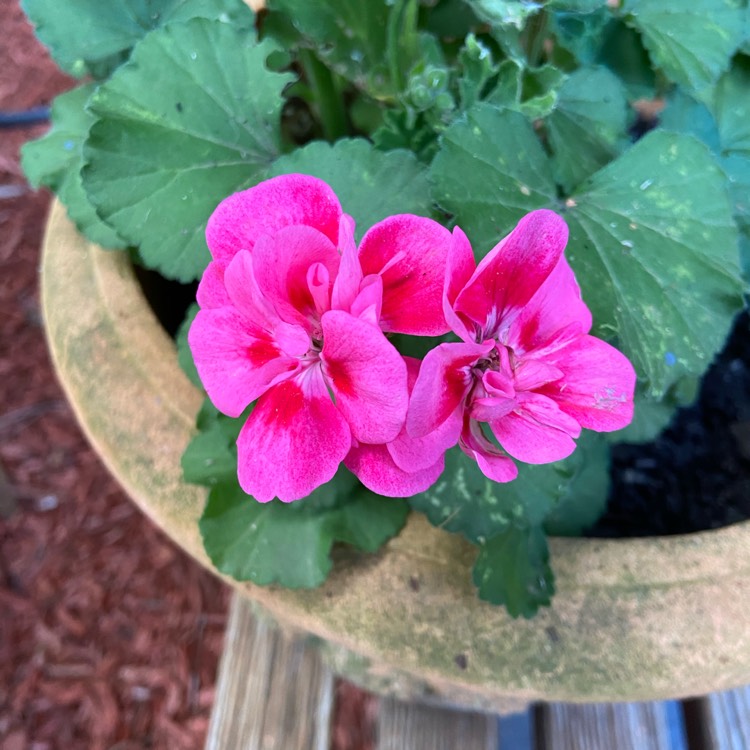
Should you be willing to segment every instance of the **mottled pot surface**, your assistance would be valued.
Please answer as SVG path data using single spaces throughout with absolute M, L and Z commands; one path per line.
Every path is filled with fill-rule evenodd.
M 326 585 L 314 591 L 292 591 L 232 583 L 283 623 L 323 638 L 339 669 L 383 690 L 420 691 L 475 705 L 500 706 L 503 700 L 636 700 L 694 695 L 750 682 L 750 521 L 717 531 L 684 536 L 626 540 L 552 540 L 551 551 L 558 589 L 553 605 L 531 621 L 509 619 L 504 610 L 479 602 L 470 581 L 473 547 L 454 536 L 434 529 L 414 513 L 405 530 L 378 555 L 342 555 Z M 180 457 L 190 438 L 201 397 L 178 368 L 174 347 L 143 299 L 125 254 L 104 252 L 78 235 L 58 203 L 51 212 L 44 250 L 42 288 L 48 338 L 56 369 L 84 430 L 106 464 L 137 503 L 163 530 L 202 564 L 211 567 L 202 547 L 197 524 L 206 491 L 181 482 Z

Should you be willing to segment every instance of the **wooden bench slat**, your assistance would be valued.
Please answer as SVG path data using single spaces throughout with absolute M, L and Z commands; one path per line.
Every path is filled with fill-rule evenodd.
M 702 702 L 705 709 L 703 720 L 707 750 L 748 750 L 750 746 L 750 686 L 734 690 L 712 694 Z
M 665 702 L 664 703 L 596 704 L 579 705 L 573 704 L 543 704 L 538 710 L 537 731 L 540 739 L 539 747 L 549 750 L 687 750 L 684 728 L 678 704 Z
M 498 736 L 497 717 L 411 703 L 385 697 L 380 701 L 377 730 L 377 750 L 465 750 L 498 750 Z
M 329 722 L 333 704 L 333 675 L 322 663 L 316 651 L 297 638 L 291 637 L 266 621 L 256 619 L 249 604 L 236 594 L 232 600 L 217 684 L 216 694 L 205 746 L 206 750 L 328 750 L 330 742 Z

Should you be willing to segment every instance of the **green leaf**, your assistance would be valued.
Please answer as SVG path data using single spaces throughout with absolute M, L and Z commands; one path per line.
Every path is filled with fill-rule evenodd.
M 46 135 L 37 140 L 24 144 L 21 151 L 22 166 L 29 182 L 35 189 L 43 185 L 54 191 L 67 209 L 70 218 L 88 239 L 106 248 L 117 249 L 126 247 L 127 243 L 110 227 L 101 221 L 83 189 L 80 173 L 83 163 L 82 147 L 93 119 L 84 109 L 86 103 L 95 87 L 92 83 L 72 90 L 55 98 L 51 111 L 52 128 Z
M 390 215 L 401 213 L 428 215 L 433 211 L 425 168 L 410 152 L 403 150 L 381 152 L 365 139 L 344 139 L 332 145 L 322 142 L 313 142 L 278 159 L 270 169 L 269 176 L 298 172 L 313 175 L 327 182 L 338 196 L 345 212 L 353 216 L 357 224 L 358 240 L 369 227 Z
M 607 6 L 607 0 L 549 0 L 545 7 L 551 10 L 588 14 Z
M 402 499 L 384 498 L 359 485 L 352 493 L 352 500 L 342 505 L 337 512 L 335 540 L 350 544 L 365 552 L 375 552 L 387 541 L 398 533 L 404 525 L 409 512 L 408 503 Z
M 628 107 L 624 89 L 618 78 L 605 68 L 581 68 L 575 72 L 563 83 L 558 95 L 555 108 L 546 121 L 550 145 L 553 152 L 553 164 L 557 181 L 568 194 L 587 178 L 614 158 L 625 147 L 628 112 Z
M 497 605 L 505 605 L 511 617 L 533 618 L 540 606 L 548 606 L 554 593 L 554 576 L 549 565 L 549 553 L 545 535 L 540 526 L 521 526 L 511 525 L 503 532 L 480 546 L 480 552 L 473 569 L 473 579 L 481 599 Z
M 512 60 L 506 60 L 499 67 L 497 85 L 486 98 L 486 102 L 523 113 L 530 121 L 548 116 L 556 106 L 559 89 L 567 77 L 557 68 L 548 64 L 538 68 L 528 68 Z
M 277 10 L 286 14 L 307 43 L 333 71 L 377 97 L 393 95 L 398 87 L 389 68 L 389 53 L 398 54 L 396 49 L 391 50 L 388 38 L 389 22 L 396 11 L 395 4 L 386 0 L 328 0 L 324 3 L 312 3 L 307 0 L 269 0 L 268 6 L 271 11 Z
M 702 141 L 716 154 L 720 151 L 720 141 L 718 127 L 713 115 L 706 105 L 697 101 L 684 91 L 678 87 L 667 97 L 665 109 L 659 114 L 659 123 L 663 129 L 693 135 Z
M 461 73 L 458 83 L 459 94 L 462 108 L 467 109 L 482 98 L 483 91 L 490 80 L 497 73 L 498 67 L 494 62 L 491 50 L 473 34 L 468 34 L 458 57 Z
M 556 192 L 550 163 L 530 123 L 522 114 L 481 102 L 472 108 L 444 133 L 440 150 L 432 163 L 429 174 L 435 200 L 447 211 L 456 215 L 457 223 L 468 233 L 478 257 L 482 257 L 529 211 L 555 202 Z
M 746 11 L 741 0 L 695 0 L 688 4 L 680 0 L 625 0 L 622 9 L 627 21 L 642 32 L 644 43 L 656 66 L 660 67 L 670 79 L 684 86 L 698 91 L 713 84 L 729 66 L 731 58 L 743 40 Z
M 292 588 L 310 588 L 322 584 L 331 569 L 330 551 L 336 541 L 352 543 L 367 551 L 373 551 L 402 528 L 409 508 L 404 501 L 381 498 L 365 491 L 354 493 L 340 503 L 321 508 L 313 505 L 306 507 L 306 499 L 286 505 L 276 500 L 263 504 L 257 503 L 236 485 L 227 483 L 212 488 L 200 525 L 206 551 L 219 570 L 239 580 L 249 580 L 260 585 L 279 584 Z M 336 488 L 333 482 L 326 486 L 335 494 Z
M 191 440 L 181 458 L 181 463 L 185 481 L 200 485 L 213 486 L 221 482 L 236 481 L 237 467 L 236 441 L 240 431 L 249 415 L 251 407 L 238 418 L 231 418 L 219 413 L 211 403 L 209 399 L 205 399 L 197 418 L 197 426 L 200 431 Z
M 259 182 L 280 150 L 280 110 L 283 103 L 281 93 L 292 76 L 270 72 L 265 66 L 266 57 L 278 48 L 269 40 L 256 45 L 249 34 L 221 22 L 198 19 L 154 31 L 135 47 L 132 57 L 92 97 L 89 108 L 97 118 L 84 147 L 83 185 L 100 215 L 131 243 L 139 246 L 144 261 L 167 277 L 187 281 L 199 277 L 210 259 L 204 237 L 206 221 L 219 202 L 229 194 Z
M 638 373 L 648 381 L 649 393 L 657 398 L 685 375 L 701 375 L 725 339 L 735 313 L 742 307 L 742 290 L 737 257 L 737 236 L 725 176 L 705 146 L 690 136 L 656 131 L 649 134 L 592 177 L 566 204 L 565 215 L 571 231 L 567 254 L 583 290 L 583 297 L 593 313 L 596 334 L 609 339 L 618 336 L 618 345 L 634 363 Z M 447 131 L 430 173 L 436 199 L 468 234 L 480 258 L 527 212 L 544 206 L 559 210 L 549 164 L 530 125 L 519 114 L 479 104 Z
M 580 437 L 575 453 L 564 461 L 542 467 L 549 476 L 546 480 L 555 499 L 555 505 L 543 521 L 546 533 L 551 535 L 579 537 L 598 520 L 606 508 L 610 486 L 610 473 L 609 446 L 605 436 L 586 430 Z M 556 477 L 558 484 L 552 484 Z
M 578 13 L 562 12 L 554 12 L 549 15 L 552 30 L 558 43 L 572 54 L 581 65 L 593 65 L 596 61 L 608 26 L 614 23 L 612 12 L 607 8 L 603 8 L 593 13 L 582 15 Z
M 36 27 L 36 32 L 42 42 L 49 48 L 54 59 L 65 70 L 78 78 L 88 73 L 105 78 L 125 58 L 132 47 L 151 30 L 174 20 L 185 20 L 196 17 L 227 20 L 233 24 L 250 28 L 255 20 L 252 11 L 240 0 L 109 0 L 103 3 L 98 0 L 23 0 L 22 7 Z
M 496 27 L 511 26 L 519 30 L 524 28 L 528 17 L 536 13 L 542 8 L 542 4 L 534 0 L 466 0 L 477 17 L 489 24 Z
M 188 310 L 186 316 L 177 333 L 175 342 L 177 349 L 177 355 L 178 363 L 191 382 L 198 387 L 202 389 L 202 382 L 198 374 L 188 342 L 188 336 L 189 330 L 200 308 L 197 303 L 193 303 Z
M 519 480 L 504 484 L 493 482 L 482 473 L 476 462 L 470 458 L 458 447 L 454 447 L 445 454 L 445 470 L 438 481 L 425 492 L 409 499 L 412 508 L 424 513 L 433 525 L 448 531 L 461 534 L 471 541 L 480 543 L 506 529 L 510 523 L 529 518 L 540 524 L 555 502 L 545 488 L 540 487 L 533 482 L 523 483 L 532 491 L 518 495 L 515 486 Z M 519 472 L 530 470 L 525 466 L 519 466 Z
M 440 479 L 424 493 L 410 498 L 412 508 L 425 514 L 433 525 L 464 536 L 472 542 L 480 543 L 502 532 L 511 524 L 539 525 L 551 518 L 557 534 L 577 523 L 579 531 L 595 521 L 603 509 L 607 499 L 609 483 L 609 445 L 600 435 L 585 431 L 579 440 L 577 450 L 565 460 L 543 465 L 518 464 L 518 478 L 508 483 L 500 484 L 487 479 L 473 460 L 457 447 L 446 452 L 446 468 Z M 571 498 L 578 498 L 577 506 Z
M 735 313 L 742 307 L 742 293 L 737 254 L 738 237 L 727 192 L 727 180 L 705 146 L 691 136 L 655 131 L 646 136 L 620 157 L 595 175 L 570 202 L 573 207 L 566 215 L 571 231 L 568 256 L 583 289 L 583 296 L 592 311 L 600 335 L 616 330 L 622 350 L 630 357 L 640 375 L 645 376 L 651 396 L 660 397 L 674 383 L 686 375 L 701 375 L 725 340 Z
M 747 95 L 750 85 L 750 60 L 744 57 L 737 57 L 731 70 L 724 75 L 704 103 L 698 102 L 679 89 L 670 96 L 666 107 L 660 119 L 663 127 L 693 134 L 705 143 L 713 151 L 727 176 L 733 205 L 733 213 L 741 232 L 741 257 L 746 278 L 750 270 L 750 107 Z

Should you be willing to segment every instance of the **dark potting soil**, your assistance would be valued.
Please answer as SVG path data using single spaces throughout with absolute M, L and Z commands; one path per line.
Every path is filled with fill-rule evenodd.
M 703 379 L 697 400 L 693 405 L 679 409 L 668 426 L 654 442 L 642 444 L 619 444 L 612 449 L 612 485 L 606 513 L 585 536 L 608 537 L 629 537 L 678 534 L 717 528 L 750 518 L 750 316 L 744 311 L 737 319 L 729 339 Z M 137 268 L 137 275 L 149 302 L 169 334 L 174 336 L 190 304 L 195 298 L 196 285 L 183 285 L 168 281 L 153 272 Z
M 612 485 L 605 514 L 586 535 L 602 537 L 628 537 L 678 534 L 717 528 L 750 518 L 750 317 L 746 310 L 737 319 L 726 345 L 703 378 L 697 399 L 691 406 L 679 409 L 668 426 L 654 442 L 643 444 L 619 444 L 612 449 Z

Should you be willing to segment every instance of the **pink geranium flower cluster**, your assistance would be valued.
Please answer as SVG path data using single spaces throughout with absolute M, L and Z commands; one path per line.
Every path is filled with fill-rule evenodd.
M 206 238 L 213 257 L 197 290 L 200 309 L 190 330 L 189 341 L 200 377 L 214 406 L 233 418 L 257 401 L 238 438 L 238 476 L 242 488 L 260 502 L 299 500 L 333 477 L 342 461 L 368 488 L 386 496 L 408 496 L 426 490 L 443 472 L 445 451 L 458 443 L 490 479 L 509 482 L 518 473 L 512 458 L 531 463 L 553 462 L 571 454 L 582 427 L 602 431 L 617 430 L 630 422 L 635 375 L 626 357 L 606 343 L 589 335 L 591 317 L 563 252 L 568 236 L 564 221 L 550 210 L 530 213 L 477 267 L 468 240 L 458 227 L 452 233 L 431 219 L 412 215 L 393 215 L 368 230 L 357 248 L 353 223 L 328 185 L 313 177 L 296 174 L 274 178 L 223 200 L 209 221 Z M 421 361 L 400 355 L 386 334 L 441 335 L 453 331 L 461 341 L 438 345 Z M 498 445 L 483 431 L 486 423 Z

